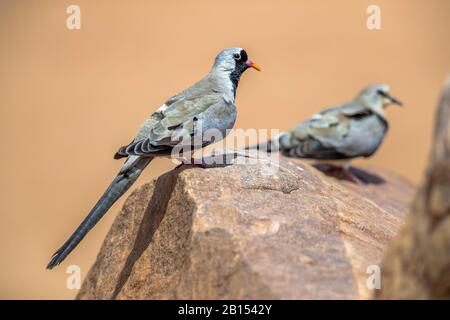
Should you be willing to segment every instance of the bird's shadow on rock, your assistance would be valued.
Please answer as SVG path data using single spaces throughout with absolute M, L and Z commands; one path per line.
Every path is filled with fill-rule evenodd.
M 384 179 L 375 174 L 362 169 L 358 168 L 352 166 L 349 170 L 359 179 L 365 184 L 367 185 L 371 184 L 376 185 L 380 185 L 386 183 Z M 344 180 L 348 181 L 348 179 L 344 173 L 342 169 L 332 166 L 324 164 L 317 163 L 312 165 L 315 168 L 323 173 L 328 176 L 333 177 L 339 180 Z
M 236 157 L 232 154 L 224 154 L 224 161 L 220 161 L 217 156 L 203 158 L 202 164 L 184 164 L 162 175 L 156 180 L 152 196 L 142 218 L 133 247 L 130 252 L 118 277 L 117 284 L 112 294 L 111 299 L 116 299 L 119 294 L 128 280 L 135 264 L 151 243 L 153 237 L 165 215 L 167 210 L 168 204 L 174 190 L 178 176 L 182 171 L 200 166 L 205 169 L 214 168 L 222 168 L 233 164 L 232 160 Z
M 150 201 L 144 213 L 134 244 L 120 273 L 118 279 L 117 284 L 113 293 L 110 299 L 115 299 L 120 292 L 130 276 L 133 268 L 135 264 L 150 244 L 154 235 L 166 213 L 168 204 L 177 181 L 178 173 L 171 171 L 162 175 L 156 180 L 154 190 Z

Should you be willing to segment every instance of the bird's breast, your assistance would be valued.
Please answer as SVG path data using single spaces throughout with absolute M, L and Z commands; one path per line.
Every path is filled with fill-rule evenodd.
M 202 134 L 204 136 L 212 135 L 224 138 L 228 134 L 230 129 L 232 129 L 236 120 L 237 113 L 234 104 L 224 103 L 220 103 L 222 104 L 215 105 L 209 108 L 199 116 L 197 124 L 198 130 L 201 132 L 196 132 L 196 135 Z
M 387 129 L 387 123 L 381 119 L 377 116 L 373 116 L 368 118 L 363 121 L 355 123 L 352 123 L 351 129 L 348 136 L 348 142 L 356 154 L 367 157 L 372 155 L 378 149 L 382 142 L 386 133 Z

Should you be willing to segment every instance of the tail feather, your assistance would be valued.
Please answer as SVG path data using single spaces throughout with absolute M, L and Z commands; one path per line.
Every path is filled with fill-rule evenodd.
M 61 263 L 74 249 L 86 235 L 98 222 L 115 202 L 126 192 L 137 179 L 143 170 L 150 162 L 153 158 L 138 158 L 134 164 L 125 171 L 121 171 L 113 181 L 93 208 L 88 215 L 65 243 L 55 252 L 47 266 L 47 269 L 51 269 Z
M 281 141 L 285 134 L 283 133 L 279 135 L 270 140 L 265 141 L 254 145 L 249 146 L 244 149 L 249 150 L 258 150 L 268 152 L 268 153 L 273 152 L 279 152 L 282 147 Z
M 119 149 L 119 151 L 115 153 L 114 158 L 116 160 L 127 157 L 127 155 L 123 155 L 120 151 Z

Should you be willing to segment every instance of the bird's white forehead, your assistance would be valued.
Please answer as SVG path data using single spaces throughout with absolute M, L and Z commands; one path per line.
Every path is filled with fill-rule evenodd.
M 390 89 L 388 85 L 386 84 L 378 83 L 380 84 L 375 84 L 371 85 L 366 88 L 367 91 L 375 91 L 382 90 L 384 92 L 389 92 Z
M 219 56 L 224 55 L 231 55 L 235 53 L 239 53 L 244 49 L 237 47 L 233 48 L 227 48 L 223 50 L 219 53 Z
M 358 96 L 376 96 L 378 91 L 382 91 L 388 93 L 389 93 L 389 86 L 386 84 L 373 84 L 366 87 L 361 91 L 359 92 Z
M 222 61 L 231 59 L 235 53 L 239 53 L 244 49 L 240 48 L 237 48 L 228 48 L 223 50 L 217 55 L 216 59 L 216 63 L 220 63 Z

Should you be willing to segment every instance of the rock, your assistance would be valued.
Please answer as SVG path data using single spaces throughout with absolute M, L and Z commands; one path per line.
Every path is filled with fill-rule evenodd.
M 370 169 L 365 171 L 378 178 L 379 183 L 360 186 L 328 177 L 304 162 L 282 159 L 278 170 L 261 160 L 253 164 L 238 164 L 222 167 L 204 169 L 187 167 L 169 172 L 135 190 L 128 198 L 107 236 L 95 263 L 86 278 L 78 295 L 78 299 L 309 299 L 354 299 L 370 297 L 371 293 L 366 286 L 367 266 L 379 264 L 387 245 L 399 229 L 415 188 L 406 181 L 382 170 Z
M 375 296 L 380 299 L 450 299 L 450 76 L 446 83 L 437 111 L 434 143 L 426 176 L 424 181 L 416 197 L 404 228 L 394 242 L 383 264 L 382 273 L 382 288 Z

